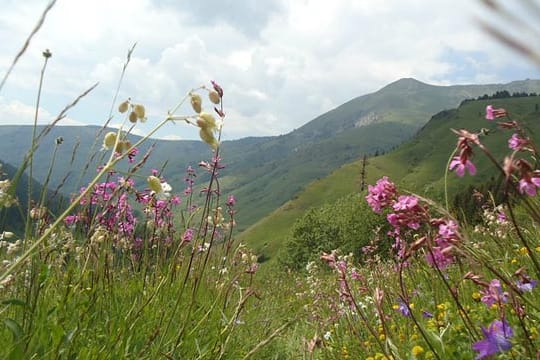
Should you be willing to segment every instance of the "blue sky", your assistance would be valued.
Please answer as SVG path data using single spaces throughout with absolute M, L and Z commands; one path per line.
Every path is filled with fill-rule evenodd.
M 538 68 L 492 39 L 478 27 L 478 18 L 491 23 L 506 32 L 521 34 L 519 28 L 486 9 L 479 1 L 465 0 L 432 0 L 300 0 L 296 1 L 270 0 L 175 1 L 171 0 L 59 0 L 0 94 L 0 124 L 31 124 L 43 50 L 48 47 L 53 55 L 48 65 L 40 111 L 40 122 L 47 123 L 68 103 L 96 81 L 99 87 L 76 107 L 61 124 L 103 124 L 108 116 L 116 86 L 127 51 L 134 42 L 138 42 L 120 92 L 119 102 L 128 97 L 147 106 L 148 122 L 134 129 L 139 134 L 146 133 L 191 89 L 216 79 L 225 89 L 225 106 L 227 115 L 224 131 L 225 138 L 284 134 L 354 97 L 372 92 L 402 77 L 411 77 L 433 84 L 499 83 L 528 78 L 540 78 Z M 0 0 L 0 77 L 4 73 L 49 1 L 40 0 Z M 198 130 L 182 123 L 166 125 L 156 136 L 171 139 L 196 139 Z M 115 114 L 112 124 L 120 124 L 124 118 Z M 499 1 L 515 8 L 520 1 Z M 192 114 L 190 107 L 184 107 L 179 113 Z M 518 13 L 529 14 L 526 10 L 516 8 Z

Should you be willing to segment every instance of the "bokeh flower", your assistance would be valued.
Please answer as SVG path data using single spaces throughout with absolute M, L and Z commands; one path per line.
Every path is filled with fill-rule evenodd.
M 499 352 L 509 350 L 512 346 L 509 338 L 513 336 L 513 330 L 504 319 L 502 321 L 498 320 L 494 320 L 490 325 L 488 329 L 482 328 L 484 335 L 484 339 L 473 344 L 473 349 L 478 352 L 478 354 L 475 359 L 481 359 Z

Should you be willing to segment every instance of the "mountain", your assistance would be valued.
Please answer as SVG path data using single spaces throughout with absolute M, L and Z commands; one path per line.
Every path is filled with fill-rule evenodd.
M 44 185 L 33 179 L 31 180 L 27 175 L 23 173 L 17 182 L 17 186 L 15 190 L 15 197 L 19 205 L 13 205 L 7 208 L 0 208 L 0 233 L 3 231 L 11 231 L 20 234 L 24 232 L 25 219 L 28 202 L 28 192 L 29 182 L 31 181 L 32 193 L 31 198 L 37 203 L 40 199 L 43 192 L 45 192 L 43 197 L 45 202 L 42 204 L 54 214 L 63 204 L 67 203 L 67 199 L 59 193 L 55 193 L 45 188 Z M 8 179 L 13 181 L 18 169 L 0 159 L 0 180 Z
M 504 107 L 532 133 L 533 139 L 540 140 L 540 96 L 523 97 L 470 101 L 464 102 L 459 108 L 443 111 L 437 114 L 418 132 L 414 138 L 385 155 L 369 158 L 366 167 L 366 182 L 373 185 L 381 176 L 387 176 L 398 184 L 400 188 L 443 202 L 444 176 L 448 160 L 456 146 L 457 137 L 450 129 L 467 129 L 473 132 L 479 132 L 483 128 L 490 129 L 489 135 L 481 138 L 482 143 L 490 150 L 497 159 L 502 159 L 504 154 L 508 153 L 507 141 L 513 132 L 497 129 L 495 123 L 484 120 L 485 108 L 489 103 L 497 107 Z M 344 196 L 360 190 L 360 177 L 362 161 L 356 161 L 342 166 L 327 177 L 315 181 L 308 185 L 305 190 L 242 233 L 241 240 L 251 246 L 265 258 L 274 258 L 283 247 L 293 223 L 309 209 L 331 203 Z M 493 166 L 478 148 L 474 150 L 476 154 L 473 161 L 477 168 L 477 175 L 459 178 L 453 173 L 448 173 L 448 190 L 451 202 L 453 195 L 487 181 L 498 176 Z
M 341 166 L 364 156 L 386 152 L 412 137 L 430 118 L 435 112 L 456 107 L 462 100 L 506 90 L 510 92 L 540 92 L 540 80 L 517 81 L 507 84 L 440 86 L 429 85 L 413 79 L 401 79 L 371 94 L 358 97 L 316 118 L 286 135 L 267 137 L 255 137 L 223 142 L 221 155 L 227 168 L 222 171 L 221 185 L 223 194 L 234 193 L 238 200 L 238 229 L 243 230 L 301 192 L 312 181 L 326 176 Z M 100 150 L 104 130 L 97 126 L 79 127 L 62 126 L 53 128 L 42 140 L 34 164 L 34 176 L 39 181 L 43 181 L 50 166 L 56 138 L 61 136 L 64 140 L 57 153 L 50 183 L 51 190 L 60 187 L 65 194 L 78 191 L 95 173 L 95 169 L 102 161 L 103 152 L 92 158 L 92 154 Z M 143 175 L 149 173 L 151 167 L 161 169 L 167 163 L 163 173 L 175 191 L 182 192 L 184 185 L 185 168 L 212 157 L 208 147 L 200 141 L 176 141 L 152 140 L 141 148 L 141 153 L 146 153 L 151 143 L 156 144 L 152 154 L 141 171 Z M 32 129 L 28 126 L 0 126 L 0 156 L 17 167 L 22 161 L 30 143 Z M 140 137 L 132 136 L 132 142 Z

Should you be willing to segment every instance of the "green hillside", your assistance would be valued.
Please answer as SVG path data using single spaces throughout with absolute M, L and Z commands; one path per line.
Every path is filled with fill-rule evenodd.
M 386 152 L 409 139 L 426 123 L 433 114 L 445 109 L 453 108 L 466 98 L 473 98 L 505 89 L 510 92 L 540 92 L 540 80 L 517 81 L 508 84 L 441 86 L 428 85 L 413 79 L 402 79 L 388 85 L 374 93 L 358 97 L 316 118 L 288 134 L 270 137 L 255 137 L 223 142 L 221 155 L 226 168 L 221 171 L 221 189 L 224 194 L 234 193 L 238 201 L 238 230 L 244 230 L 296 196 L 312 181 L 323 178 L 342 165 L 368 155 Z M 43 181 L 48 171 L 56 137 L 60 136 L 65 140 L 58 152 L 49 187 L 54 190 L 61 185 L 61 191 L 65 194 L 76 192 L 94 176 L 96 167 L 101 165 L 103 152 L 93 156 L 101 146 L 102 136 L 106 130 L 96 126 L 80 127 L 54 127 L 48 135 L 42 138 L 40 147 L 35 155 L 34 176 L 38 181 Z M 184 188 L 185 169 L 211 157 L 208 147 L 200 141 L 178 141 L 152 140 L 140 148 L 142 155 L 154 144 L 153 151 L 140 174 L 149 173 L 151 168 L 161 169 L 166 165 L 163 173 L 174 190 L 181 193 Z M 0 126 L 0 155 L 15 166 L 20 164 L 30 144 L 32 130 L 31 126 Z M 139 136 L 131 136 L 132 141 L 138 140 Z
M 414 138 L 390 153 L 369 159 L 366 169 L 367 183 L 371 184 L 384 175 L 388 176 L 403 188 L 431 198 L 442 200 L 445 168 L 449 158 L 456 145 L 457 137 L 450 129 L 464 128 L 477 133 L 483 128 L 491 129 L 489 135 L 482 137 L 482 141 L 494 154 L 499 160 L 507 151 L 507 140 L 513 133 L 497 129 L 495 123 L 485 120 L 484 113 L 487 104 L 507 108 L 515 119 L 521 120 L 534 135 L 540 134 L 540 127 L 538 107 L 540 103 L 540 97 L 529 97 L 486 100 L 466 102 L 457 109 L 444 111 L 434 116 L 418 133 Z M 293 200 L 289 201 L 240 235 L 242 240 L 257 249 L 264 258 L 274 258 L 283 246 L 292 225 L 308 209 L 330 203 L 343 196 L 359 190 L 361 161 L 356 161 L 339 168 L 327 177 L 313 182 Z M 477 184 L 487 180 L 495 174 L 487 158 L 477 150 L 473 160 L 477 168 L 477 176 L 460 178 L 451 172 L 448 177 L 448 187 L 450 196 L 472 184 Z

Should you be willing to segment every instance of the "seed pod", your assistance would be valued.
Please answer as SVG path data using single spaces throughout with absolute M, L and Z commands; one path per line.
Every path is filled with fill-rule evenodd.
M 125 113 L 128 109 L 129 105 L 129 101 L 127 100 L 126 100 L 119 105 L 118 110 L 121 113 Z
M 103 143 L 104 148 L 109 149 L 115 145 L 117 137 L 117 134 L 114 132 L 109 132 L 105 135 Z
M 207 129 L 211 131 L 217 128 L 216 121 L 213 115 L 209 113 L 205 112 L 201 112 L 197 119 L 197 125 L 202 129 Z
M 138 117 L 136 113 L 133 111 L 132 111 L 129 116 L 129 121 L 132 123 L 136 123 L 137 121 L 137 117 Z
M 202 110 L 202 100 L 199 94 L 190 94 L 191 100 L 191 104 L 193 109 L 196 113 L 200 113 Z
M 208 95 L 211 102 L 215 104 L 219 104 L 221 100 L 221 98 L 218 93 L 218 92 L 214 90 L 210 90 Z
M 199 132 L 199 134 L 202 140 L 212 147 L 214 150 L 217 149 L 218 143 L 212 131 L 207 128 L 201 128 Z
M 143 105 L 139 104 L 135 104 L 133 108 L 133 112 L 136 114 L 137 118 L 142 120 L 143 119 L 145 118 L 145 108 Z
M 148 187 L 149 185 L 150 189 L 156 193 L 158 193 L 162 192 L 162 188 L 160 179 L 155 176 L 149 176 L 147 179 Z

